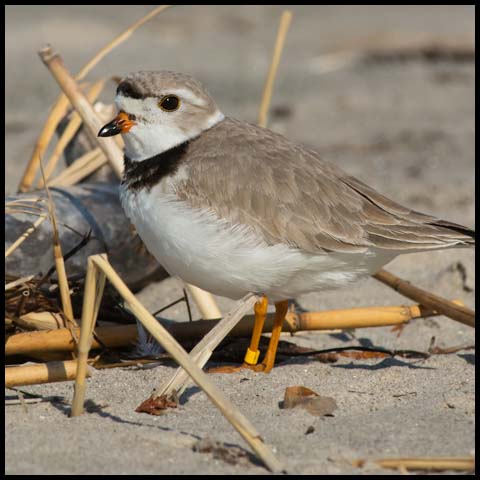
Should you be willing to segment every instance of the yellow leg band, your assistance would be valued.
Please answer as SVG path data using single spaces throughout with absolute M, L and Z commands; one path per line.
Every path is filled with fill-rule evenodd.
M 258 351 L 253 351 L 249 348 L 247 348 L 247 352 L 246 352 L 244 360 L 246 364 L 252 365 L 256 365 L 258 361 L 260 353 L 259 349 Z

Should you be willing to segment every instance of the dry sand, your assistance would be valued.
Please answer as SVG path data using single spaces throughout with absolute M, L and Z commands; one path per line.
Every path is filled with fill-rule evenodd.
M 428 38 L 447 43 L 474 41 L 474 6 L 387 6 L 371 7 L 297 6 L 274 94 L 271 127 L 320 151 L 331 160 L 394 199 L 413 208 L 474 227 L 474 63 L 467 61 L 388 60 L 362 64 L 319 74 L 319 56 L 337 49 L 352 49 L 369 43 L 381 47 L 393 41 Z M 397 456 L 465 456 L 474 454 L 474 349 L 453 354 L 433 356 L 428 359 L 341 360 L 331 365 L 308 359 L 291 359 L 278 365 L 270 375 L 244 372 L 232 375 L 212 375 L 214 381 L 255 425 L 292 473 L 310 474 L 389 473 L 369 466 L 362 470 L 351 467 L 348 460 Z M 248 454 L 233 466 L 209 453 L 195 453 L 191 446 L 202 438 L 225 443 L 233 454 L 250 449 L 203 394 L 194 387 L 181 407 L 159 418 L 133 412 L 156 384 L 173 372 L 173 365 L 150 368 L 130 368 L 95 371 L 88 383 L 89 412 L 76 419 L 67 418 L 73 388 L 71 383 L 26 387 L 22 390 L 44 396 L 45 402 L 27 406 L 6 406 L 6 474 L 262 474 L 269 473 Z M 199 7 L 175 7 L 152 22 L 104 60 L 93 76 L 120 74 L 143 68 L 165 68 L 190 72 L 204 81 L 226 114 L 254 122 L 281 7 Z M 116 7 L 18 7 L 6 6 L 6 192 L 14 192 L 37 133 L 58 90 L 34 52 L 48 40 L 58 49 L 73 72 L 78 70 L 99 47 L 149 9 L 144 6 Z M 411 322 L 399 337 L 388 328 L 358 330 L 349 335 L 306 335 L 285 338 L 314 349 L 358 344 L 426 351 L 433 335 L 440 347 L 474 343 L 474 330 L 444 317 Z M 399 257 L 386 268 L 448 299 L 459 298 L 472 308 L 474 304 L 474 251 L 452 250 Z M 309 295 L 298 299 L 302 306 L 312 310 L 410 303 L 372 278 L 349 290 Z M 278 407 L 286 387 L 301 384 L 336 400 L 338 407 L 333 417 L 315 417 L 302 410 L 283 410 Z M 180 282 L 170 279 L 145 288 L 138 296 L 152 312 L 180 295 Z M 168 311 L 168 318 L 187 319 L 183 306 Z M 228 299 L 218 299 L 223 312 L 232 304 Z M 104 96 L 104 101 L 112 101 L 112 88 Z

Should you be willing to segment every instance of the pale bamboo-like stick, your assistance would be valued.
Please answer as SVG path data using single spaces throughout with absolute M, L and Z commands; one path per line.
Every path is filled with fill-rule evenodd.
M 266 127 L 267 123 L 267 117 L 273 90 L 273 85 L 278 68 L 287 33 L 293 16 L 292 12 L 286 9 L 282 14 L 273 55 L 267 78 L 265 84 L 257 122 L 262 127 Z
M 75 379 L 77 364 L 76 360 L 62 362 L 57 361 L 40 364 L 14 367 L 6 367 L 5 372 L 5 387 L 11 387 L 56 382 L 66 381 Z M 87 376 L 91 375 L 87 371 Z
M 252 309 L 257 299 L 256 295 L 249 294 L 235 304 L 234 308 L 207 333 L 202 339 L 189 353 L 190 356 L 199 368 L 203 367 L 211 356 L 214 350 L 242 318 L 246 312 Z M 152 393 L 152 399 L 164 395 L 169 396 L 175 391 L 178 396 L 182 394 L 188 383 L 189 379 L 188 374 L 183 368 L 179 367 L 171 378 L 154 389 Z
M 49 180 L 58 162 L 66 147 L 81 126 L 82 120 L 77 112 L 73 112 L 68 124 L 58 141 L 53 152 L 44 169 L 46 179 Z M 89 102 L 93 104 L 105 86 L 106 80 L 102 79 L 93 84 L 93 86 L 86 92 L 86 97 Z M 39 178 L 38 188 L 43 188 L 43 178 Z
M 5 250 L 5 259 L 16 250 L 30 235 L 32 233 L 41 225 L 48 215 L 46 214 L 41 214 L 37 220 L 33 223 L 32 227 L 30 227 L 14 242 Z
M 347 310 L 337 310 L 318 312 L 297 313 L 289 312 L 283 327 L 284 332 L 319 331 L 335 329 L 345 329 L 390 326 L 406 323 L 412 319 L 437 315 L 438 313 L 419 305 L 399 306 L 354 308 Z M 22 354 L 26 355 L 37 352 L 68 351 L 74 350 L 75 346 L 71 336 L 71 332 L 66 329 L 59 329 L 54 331 L 21 333 L 10 336 L 5 343 L 5 355 Z M 137 340 L 137 325 L 122 325 L 111 327 L 97 327 L 96 335 L 104 345 L 111 348 L 129 345 Z M 178 340 L 182 340 L 202 337 L 215 327 L 217 320 L 199 320 L 193 322 L 173 324 L 167 326 L 168 331 Z M 252 331 L 255 319 L 254 315 L 247 315 L 230 331 L 230 336 L 248 336 Z M 271 332 L 275 314 L 268 312 L 263 331 L 266 333 Z M 91 348 L 101 348 L 101 344 L 94 339 Z M 74 333 L 79 334 L 78 329 L 73 329 Z
M 407 457 L 405 458 L 390 458 L 374 460 L 374 462 L 383 468 L 392 469 L 397 469 L 402 467 L 408 470 L 417 470 L 438 471 L 453 470 L 458 471 L 473 472 L 475 469 L 475 457 Z
M 66 272 L 61 245 L 60 243 L 55 212 L 55 206 L 48 187 L 46 185 L 45 188 L 48 200 L 48 207 L 49 215 L 52 227 L 53 237 L 53 244 L 54 258 L 58 279 L 58 285 L 62 303 L 63 311 L 68 321 L 75 325 L 77 325 L 74 318 L 69 286 L 68 279 Z M 42 176 L 45 179 L 41 161 L 40 164 L 40 168 Z
M 249 421 L 211 381 L 205 373 L 193 363 L 187 353 L 164 328 L 156 320 L 135 297 L 108 262 L 99 255 L 88 257 L 91 259 L 90 268 L 92 263 L 103 272 L 127 303 L 132 312 L 150 333 L 175 360 L 181 366 L 185 369 L 195 382 L 207 395 L 214 404 L 260 457 L 266 466 L 273 472 L 283 472 L 283 466 L 276 458 L 272 452 L 264 443 L 260 435 Z M 76 398 L 77 403 L 83 404 L 83 398 Z M 91 315 L 91 306 L 87 315 Z
M 29 275 L 24 277 L 23 277 L 13 281 L 6 284 L 5 285 L 5 291 L 7 291 L 17 286 L 27 282 L 31 280 L 36 275 Z
M 398 277 L 389 272 L 382 269 L 372 276 L 392 288 L 401 294 L 430 308 L 452 319 L 475 328 L 475 312 L 467 307 L 454 304 L 454 303 L 421 289 Z
M 83 303 L 80 336 L 78 344 L 78 358 L 77 356 L 78 366 L 75 380 L 74 395 L 72 405 L 71 416 L 77 416 L 83 413 L 84 401 L 86 386 L 85 381 L 87 370 L 88 355 L 91 347 L 93 329 L 95 324 L 99 304 L 103 295 L 103 288 L 105 277 L 102 273 L 103 281 L 99 285 L 99 271 L 93 264 L 91 256 L 87 262 L 87 271 L 85 280 L 84 299 Z
M 218 319 L 222 317 L 222 315 L 212 295 L 209 293 L 193 285 L 185 284 L 187 291 L 191 294 L 199 309 L 203 319 L 207 320 L 212 319 Z
M 90 103 L 80 89 L 75 80 L 65 67 L 60 56 L 54 52 L 50 45 L 39 51 L 39 55 L 45 65 L 51 72 L 58 84 L 82 119 L 84 123 L 95 139 L 100 147 L 107 157 L 111 166 L 118 178 L 121 178 L 123 170 L 123 153 L 112 138 L 99 138 L 97 135 L 102 126 L 102 122 Z
M 108 163 L 108 161 L 101 149 L 97 147 L 83 155 L 76 160 L 56 177 L 46 182 L 50 186 L 67 186 L 74 185 L 79 182 L 102 166 Z
M 36 142 L 33 153 L 21 179 L 18 189 L 19 192 L 25 192 L 29 190 L 34 180 L 38 170 L 40 159 L 43 155 L 48 147 L 49 143 L 55 132 L 58 124 L 67 112 L 69 104 L 68 99 L 63 95 L 61 95 L 52 107 L 48 118 Z
M 49 144 L 61 119 L 65 114 L 68 108 L 68 98 L 62 93 L 53 106 L 41 132 L 37 140 L 34 151 L 21 180 L 18 189 L 21 192 L 27 191 L 33 182 L 38 169 L 39 163 Z M 132 33 L 146 22 L 169 7 L 169 5 L 163 5 L 156 8 L 140 19 L 111 41 L 104 47 L 84 66 L 76 76 L 76 80 L 80 81 L 91 71 L 93 67 L 113 49 L 130 37 Z

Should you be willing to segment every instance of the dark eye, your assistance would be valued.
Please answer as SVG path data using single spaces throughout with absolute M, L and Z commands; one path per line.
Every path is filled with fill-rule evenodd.
M 165 95 L 161 100 L 158 105 L 162 110 L 170 112 L 174 111 L 178 109 L 180 105 L 180 100 L 177 96 L 173 95 Z

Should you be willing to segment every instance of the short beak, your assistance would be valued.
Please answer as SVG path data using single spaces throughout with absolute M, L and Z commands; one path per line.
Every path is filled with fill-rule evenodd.
M 98 137 L 108 137 L 127 132 L 135 125 L 135 116 L 126 113 L 121 111 L 112 121 L 102 127 L 98 133 Z

